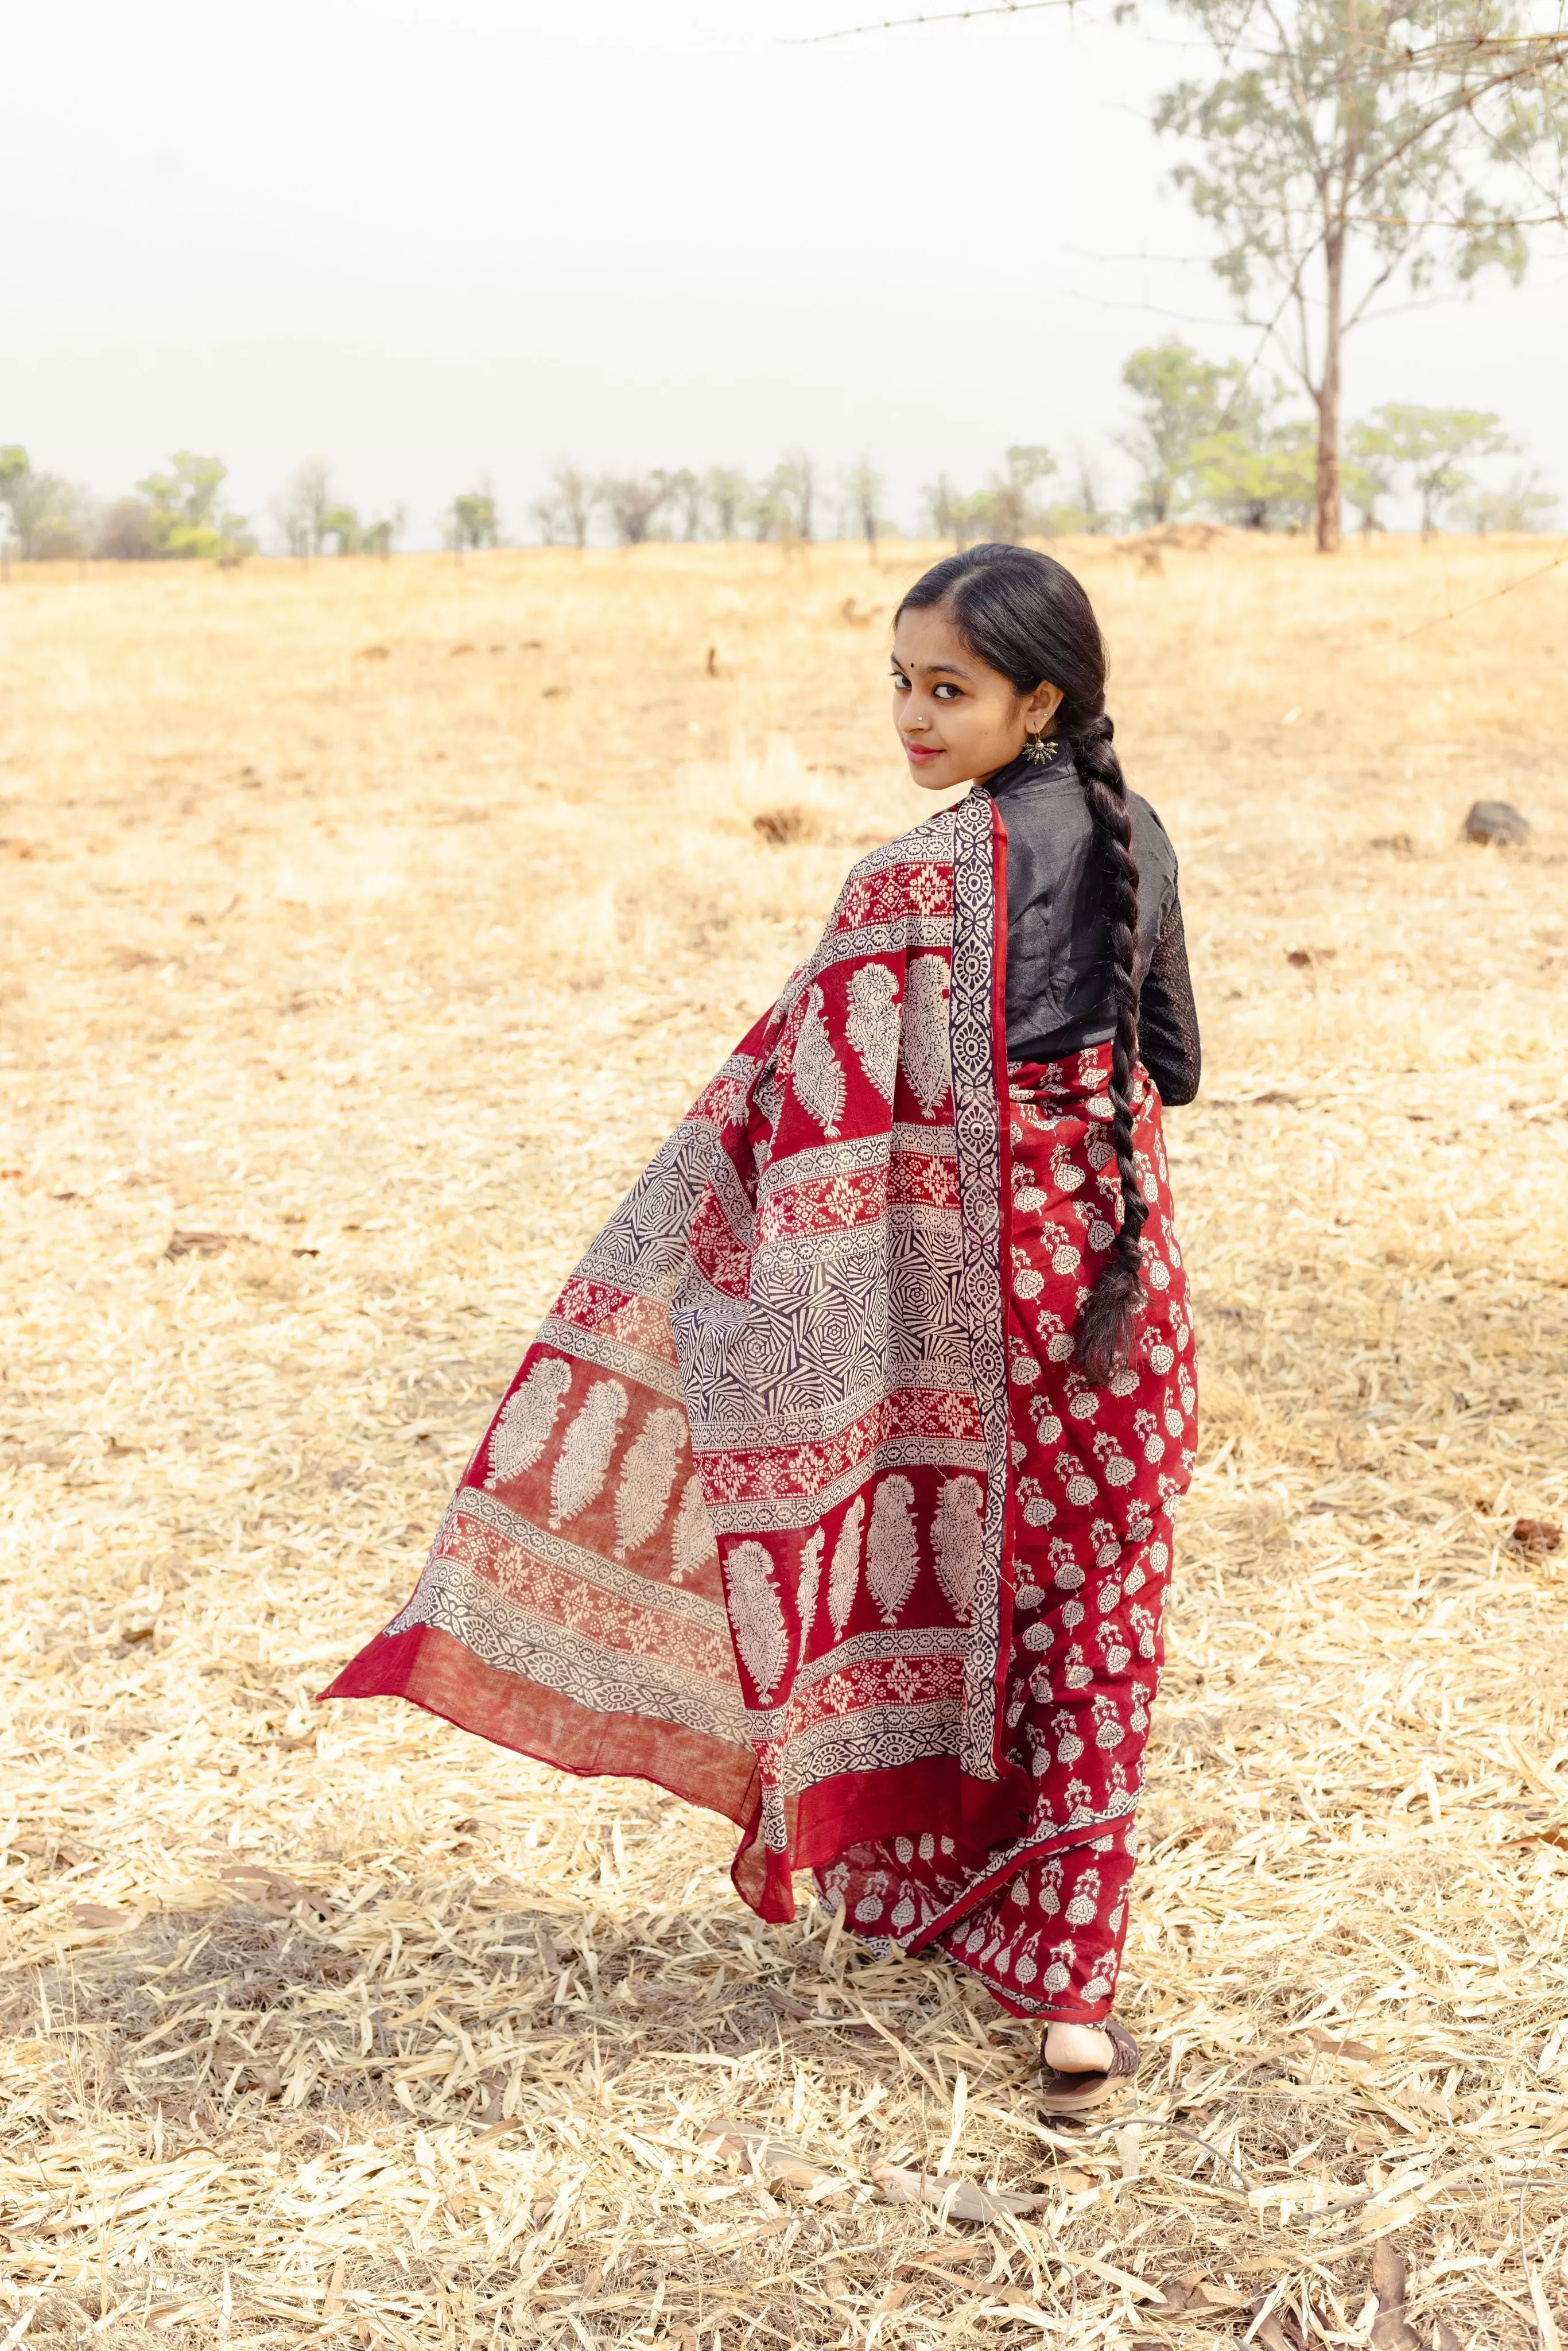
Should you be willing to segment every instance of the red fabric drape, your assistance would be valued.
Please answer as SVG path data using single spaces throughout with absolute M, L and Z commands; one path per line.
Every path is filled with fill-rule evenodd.
M 1143 1245 L 1147 1294 L 1131 1364 L 1103 1389 L 1090 1385 L 1073 1364 L 1070 1335 L 1085 1284 L 1106 1261 L 1120 1218 L 1115 1165 L 1108 1139 L 1110 1047 L 1104 1045 L 1059 1064 L 1012 1071 L 1013 1267 L 1008 1315 L 1012 1390 L 1016 1633 L 1007 1685 L 1005 1752 L 1030 1772 L 1035 1793 L 1029 1827 L 976 1864 L 927 1832 L 854 1844 L 819 1876 L 856 1934 L 915 1949 L 933 1942 L 981 1975 L 997 1999 L 1018 2012 L 1095 2022 L 1110 2011 L 1125 1928 L 1144 1750 L 1163 1656 L 1162 1610 L 1172 1563 L 1174 1512 L 1189 1479 L 1196 1439 L 1196 1377 L 1186 1275 L 1174 1223 L 1158 1097 L 1140 1070 L 1134 1097 L 1134 1155 L 1151 1210 Z
M 486 1737 L 570 1771 L 642 1776 L 726 1814 L 743 1829 L 734 1882 L 763 1917 L 793 1916 L 792 1875 L 917 1823 L 962 1857 L 963 1884 L 1038 1835 L 1033 1753 L 1009 1726 L 1017 1504 L 1032 1531 L 1030 1488 L 1009 1479 L 1009 1315 L 1023 1295 L 1014 1224 L 1033 1216 L 1038 1185 L 1013 1189 L 1012 1144 L 1004 1040 L 1005 832 L 991 800 L 977 793 L 855 867 L 816 952 L 732 1057 L 584 1256 L 538 1332 L 465 1475 L 409 1605 L 348 1665 L 324 1696 L 401 1695 Z M 1057 1244 L 1050 1309 L 1069 1330 L 1101 1240 L 1091 1224 L 1080 1235 L 1075 1283 Z M 1082 1176 L 1107 1217 L 1120 1213 L 1115 1184 L 1087 1143 Z

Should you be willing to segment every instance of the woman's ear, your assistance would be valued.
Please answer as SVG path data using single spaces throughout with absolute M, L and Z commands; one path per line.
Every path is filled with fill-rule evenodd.
M 1061 690 L 1051 684 L 1042 682 L 1033 692 L 1026 706 L 1026 724 L 1030 732 L 1037 732 L 1049 726 L 1061 705 L 1063 697 Z

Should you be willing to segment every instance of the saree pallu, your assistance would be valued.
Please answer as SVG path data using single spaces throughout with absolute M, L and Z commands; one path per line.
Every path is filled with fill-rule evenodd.
M 1109 1156 L 1108 1045 L 1056 1064 L 1011 1068 L 1012 1270 L 1008 1313 L 1015 1510 L 1015 1632 L 1006 1687 L 1005 1752 L 1030 1771 L 1036 1793 L 1027 1837 L 970 1865 L 944 1840 L 924 1833 L 853 1844 L 817 1876 L 825 1896 L 846 1906 L 846 1926 L 878 1947 L 937 1948 L 979 1974 L 1000 2004 L 1020 2014 L 1098 2022 L 1112 2009 L 1136 1851 L 1135 1808 L 1152 1706 L 1163 1661 L 1162 1610 L 1172 1559 L 1174 1499 L 1167 1469 L 1194 1446 L 1197 1395 L 1186 1277 L 1173 1220 L 1158 1098 L 1141 1068 L 1134 1085 L 1134 1153 L 1151 1212 L 1143 1244 L 1146 1298 L 1131 1364 L 1104 1387 L 1092 1386 L 1074 1367 L 1070 1335 L 1085 1280 L 1103 1264 L 1114 1235 L 1108 1216 L 1082 1229 L 1071 1208 L 1093 1190 Z
M 1113 1834 L 1133 1809 L 1131 1773 L 1077 1774 L 1088 1792 L 1042 1835 L 1037 1722 L 1015 1667 L 1015 1602 L 1025 1645 L 1060 1606 L 1063 1689 L 1077 1693 L 1070 1651 L 1107 1698 L 1117 1673 L 1054 1582 L 1053 1539 L 1149 1583 L 1157 1531 L 1190 1475 L 1190 1438 L 1134 1460 L 1120 1395 L 1084 1388 L 1067 1370 L 1073 1319 L 1121 1217 L 1103 1048 L 1045 1073 L 1071 1098 L 1041 1126 L 1029 1098 L 1010 1102 L 1004 1020 L 1006 832 L 996 804 L 977 792 L 856 865 L 814 953 L 726 1064 L 586 1253 L 538 1332 L 466 1470 L 411 1601 L 322 1695 L 400 1695 L 497 1742 L 574 1772 L 640 1776 L 730 1817 L 742 1830 L 733 1882 L 764 1919 L 794 1917 L 793 1876 L 918 1826 L 967 1886 L 1070 1841 Z M 1139 1162 L 1153 1209 L 1145 1244 L 1152 1280 L 1180 1260 L 1154 1249 L 1167 1217 L 1156 1105 L 1145 1091 Z M 1047 1363 L 1066 1406 L 1060 1442 L 1009 1405 Z M 1056 1155 L 1074 1119 L 1083 1134 L 1071 1171 Z

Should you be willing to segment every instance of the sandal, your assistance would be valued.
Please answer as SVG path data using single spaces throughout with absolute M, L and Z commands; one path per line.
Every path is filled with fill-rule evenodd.
M 1113 2055 L 1111 2065 L 1105 2070 L 1061 2072 L 1046 2064 L 1042 2053 L 1040 2064 L 1041 2092 L 1040 2109 L 1047 2114 L 1069 2115 L 1091 2109 L 1114 2095 L 1137 2074 L 1139 2051 L 1132 2036 L 1113 2018 L 1105 2018 L 1102 2027 L 1113 2043 Z

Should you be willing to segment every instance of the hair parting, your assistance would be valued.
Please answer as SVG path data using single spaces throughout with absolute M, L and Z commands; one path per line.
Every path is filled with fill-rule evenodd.
M 1113 745 L 1114 729 L 1103 705 L 1107 658 L 1090 600 L 1075 577 L 1047 555 L 1014 546 L 987 543 L 950 557 L 929 569 L 903 600 L 898 611 L 944 606 L 976 654 L 1025 695 L 1048 680 L 1063 696 L 1053 726 L 1071 752 L 1093 829 L 1094 855 L 1108 924 L 1115 1020 L 1109 1092 L 1111 1141 L 1119 1172 L 1122 1216 L 1113 1252 L 1081 1306 L 1075 1336 L 1077 1360 L 1089 1378 L 1101 1385 L 1130 1360 L 1143 1298 L 1142 1233 L 1149 1211 L 1134 1151 L 1133 1075 L 1138 1053 L 1138 987 L 1134 958 L 1139 887 L 1124 778 Z

